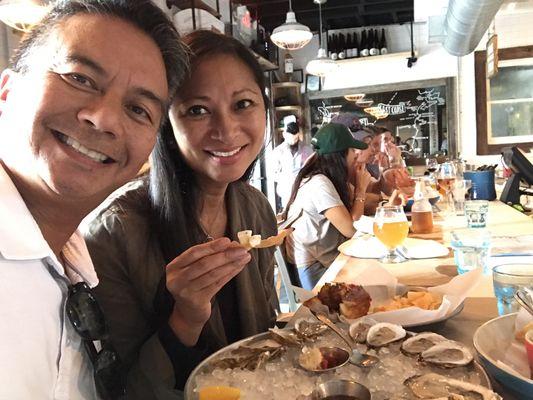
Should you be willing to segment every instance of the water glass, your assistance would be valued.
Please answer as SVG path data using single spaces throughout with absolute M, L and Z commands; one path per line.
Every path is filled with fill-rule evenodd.
M 517 290 L 527 287 L 533 287 L 533 264 L 505 264 L 501 265 L 495 266 L 493 270 L 493 281 L 494 291 L 498 304 L 498 311 L 500 315 L 516 312 L 521 308 L 514 298 L 514 295 Z
M 465 201 L 465 207 L 464 205 L 467 222 L 469 228 L 482 228 L 486 227 L 488 212 L 489 203 L 485 200 L 473 200 L 469 201 Z
M 471 184 L 471 180 L 456 180 L 453 185 L 452 192 L 454 203 L 454 207 L 456 215 L 460 216 L 461 215 L 465 215 L 464 207 L 465 203 L 465 199 L 467 191 Z
M 481 268 L 486 275 L 490 274 L 489 262 L 491 238 L 490 232 L 484 229 L 465 229 L 461 230 L 456 230 L 451 232 L 451 246 L 454 251 L 454 259 L 459 274 L 465 273 L 477 268 Z

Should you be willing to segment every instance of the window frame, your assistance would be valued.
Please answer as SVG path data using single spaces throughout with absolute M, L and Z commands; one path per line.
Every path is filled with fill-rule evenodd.
M 489 143 L 489 135 L 491 130 L 490 123 L 490 110 L 488 110 L 489 99 L 487 97 L 488 89 L 490 82 L 486 76 L 486 51 L 478 51 L 474 53 L 475 69 L 476 114 L 477 132 L 477 155 L 489 155 L 500 154 L 502 149 L 517 143 L 522 147 L 533 147 L 533 141 L 508 141 L 504 143 Z M 510 60 L 515 60 L 533 58 L 533 46 L 523 46 L 519 47 L 499 49 L 498 59 L 507 65 Z

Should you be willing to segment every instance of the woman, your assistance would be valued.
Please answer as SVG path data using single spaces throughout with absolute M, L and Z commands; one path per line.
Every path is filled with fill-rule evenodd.
M 293 232 L 286 240 L 286 250 L 288 261 L 297 266 L 300 281 L 305 289 L 312 289 L 338 254 L 337 248 L 341 242 L 353 236 L 355 232 L 353 222 L 363 214 L 366 190 L 370 180 L 370 176 L 363 163 L 356 163 L 357 149 L 364 150 L 368 145 L 354 139 L 346 126 L 340 124 L 332 123 L 322 127 L 311 141 L 316 151 L 309 159 L 297 176 L 287 208 L 283 215 L 283 219 L 292 222 Z
M 149 178 L 139 181 L 117 198 L 91 223 L 87 241 L 100 281 L 96 294 L 109 321 L 111 338 L 128 369 L 128 399 L 167 398 L 169 389 L 182 388 L 192 369 L 204 358 L 216 350 L 242 338 L 265 331 L 275 323 L 274 305 L 276 300 L 273 282 L 273 248 L 248 251 L 231 240 L 237 238 L 237 232 L 250 229 L 266 238 L 277 233 L 275 217 L 265 197 L 247 183 L 264 142 L 267 108 L 263 72 L 255 59 L 245 47 L 234 39 L 207 31 L 196 31 L 183 39 L 191 51 L 191 74 L 181 86 L 170 110 L 168 123 L 163 127 L 152 156 L 152 167 Z

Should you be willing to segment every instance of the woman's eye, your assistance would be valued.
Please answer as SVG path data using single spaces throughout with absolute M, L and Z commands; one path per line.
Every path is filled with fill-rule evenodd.
M 246 99 L 245 99 L 237 102 L 237 109 L 245 109 L 249 107 L 253 104 L 253 101 Z
M 189 115 L 196 116 L 207 114 L 208 111 L 207 110 L 205 107 L 197 105 L 191 107 L 187 110 L 187 114 Z

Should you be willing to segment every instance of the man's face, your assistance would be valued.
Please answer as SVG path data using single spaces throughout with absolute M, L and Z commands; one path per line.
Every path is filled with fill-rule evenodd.
M 0 156 L 11 173 L 27 188 L 47 195 L 80 201 L 99 202 L 115 189 L 134 177 L 151 152 L 163 114 L 168 92 L 165 69 L 161 54 L 155 42 L 140 30 L 120 19 L 102 16 L 79 14 L 65 20 L 51 32 L 45 44 L 33 50 L 28 59 L 29 71 L 24 74 L 5 71 L 2 77 L 0 96 Z

